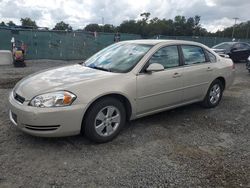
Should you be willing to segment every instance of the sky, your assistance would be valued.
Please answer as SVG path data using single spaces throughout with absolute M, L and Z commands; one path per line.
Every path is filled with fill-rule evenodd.
M 250 0 L 0 0 L 0 22 L 3 21 L 7 22 L 11 20 L 20 25 L 20 18 L 29 17 L 33 20 L 35 20 L 38 26 L 53 28 L 56 23 L 60 21 L 63 21 L 70 24 L 75 29 L 83 29 L 88 23 L 95 23 L 102 24 L 102 18 L 104 18 L 104 24 L 108 24 L 119 25 L 123 20 L 140 19 L 140 13 L 147 12 L 151 12 L 151 18 L 156 17 L 161 18 L 172 19 L 177 15 L 182 15 L 188 17 L 192 17 L 196 15 L 201 15 L 201 23 L 208 31 L 215 32 L 226 27 L 232 26 L 234 23 L 233 17 L 239 17 L 238 23 L 239 22 L 250 20 Z

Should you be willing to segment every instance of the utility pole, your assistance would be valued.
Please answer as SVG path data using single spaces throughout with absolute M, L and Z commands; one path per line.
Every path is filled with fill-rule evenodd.
M 104 32 L 104 17 L 102 17 L 102 32 Z
M 104 25 L 104 17 L 102 17 L 102 25 Z
M 232 18 L 236 21 L 235 22 L 233 28 L 232 34 L 232 38 L 233 40 L 235 29 L 236 23 L 239 18 L 237 17 Z
M 247 29 L 246 39 L 248 39 L 249 33 L 249 26 Z

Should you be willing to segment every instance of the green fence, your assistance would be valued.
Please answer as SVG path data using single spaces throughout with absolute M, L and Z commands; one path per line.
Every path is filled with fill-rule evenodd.
M 27 46 L 26 59 L 59 59 L 66 60 L 81 59 L 85 59 L 94 53 L 103 48 L 113 43 L 114 41 L 114 33 L 97 33 L 97 36 L 95 38 L 94 33 L 80 31 L 78 32 L 51 31 L 34 30 L 14 29 L 4 28 L 0 28 L 0 50 L 11 50 L 11 38 L 14 37 L 16 41 L 20 41 L 24 42 Z M 161 36 L 156 37 L 162 39 L 166 39 L 189 40 L 199 42 L 211 47 L 219 43 L 232 40 L 229 38 L 207 37 L 178 36 Z M 121 40 L 128 40 L 139 39 L 142 37 L 140 35 L 130 34 L 121 34 Z M 241 41 L 250 42 L 246 40 L 239 40 Z
M 232 41 L 232 38 L 213 37 L 207 37 L 191 36 L 165 36 L 161 35 L 159 36 L 155 36 L 154 38 L 162 39 L 179 40 L 185 40 L 198 42 L 206 45 L 210 47 L 211 47 L 217 44 L 224 42 L 228 42 Z M 244 39 L 235 39 L 235 41 L 238 41 L 250 43 L 250 40 Z
M 0 29 L 0 50 L 11 50 L 11 38 L 14 37 L 16 41 L 20 41 L 24 42 L 27 47 L 26 59 L 58 59 L 67 60 L 80 59 L 84 59 L 103 48 L 113 43 L 114 43 L 114 33 L 97 33 L 95 38 L 94 33 L 88 32 L 75 32 L 53 31 L 27 30 L 13 29 Z M 121 40 L 128 40 L 137 39 L 141 38 L 140 35 L 128 34 L 121 34 Z

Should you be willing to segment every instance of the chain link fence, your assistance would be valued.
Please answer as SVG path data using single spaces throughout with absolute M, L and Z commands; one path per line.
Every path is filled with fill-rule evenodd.
M 170 36 L 158 35 L 160 36 L 156 36 L 153 38 L 161 39 L 178 40 L 185 40 L 198 42 L 207 45 L 209 47 L 211 47 L 220 43 L 225 42 L 231 42 L 232 40 L 232 38 L 215 37 L 208 37 L 192 36 Z M 250 43 L 250 40 L 244 39 L 236 39 L 233 41 L 238 41 Z
M 113 43 L 114 43 L 114 33 L 96 33 L 80 31 L 69 32 L 61 31 L 34 30 L 15 29 L 4 28 L 0 28 L 0 50 L 11 50 L 11 40 L 13 36 L 16 42 L 20 42 L 25 44 L 26 48 L 26 59 L 53 59 L 64 60 L 85 59 L 101 49 Z M 199 42 L 211 47 L 219 43 L 224 42 L 232 41 L 232 38 L 206 37 L 178 36 L 164 36 L 160 35 L 153 38 L 164 39 L 169 39 L 186 40 Z M 121 40 L 128 40 L 141 39 L 141 35 L 131 34 L 125 34 L 121 33 Z M 239 39 L 235 39 L 238 41 L 250 42 L 249 40 Z
M 11 40 L 13 36 L 16 42 L 24 43 L 26 47 L 26 59 L 57 59 L 64 60 L 85 59 L 96 52 L 113 43 L 114 43 L 114 33 L 96 33 L 80 31 L 79 32 L 51 31 L 30 30 L 12 29 L 8 29 L 0 29 L 0 50 L 11 50 Z M 121 40 L 128 40 L 141 39 L 140 35 L 128 34 L 121 34 Z

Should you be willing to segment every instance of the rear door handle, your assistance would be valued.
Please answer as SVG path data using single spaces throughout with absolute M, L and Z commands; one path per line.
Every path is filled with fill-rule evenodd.
M 173 78 L 181 77 L 181 74 L 177 72 L 176 71 L 173 75 Z
M 207 71 L 212 71 L 213 70 L 210 66 L 209 68 L 208 66 Z

